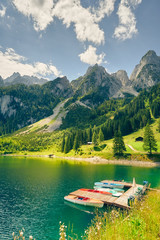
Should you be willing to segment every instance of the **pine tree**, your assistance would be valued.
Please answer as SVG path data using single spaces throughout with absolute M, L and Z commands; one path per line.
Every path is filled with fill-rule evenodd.
M 97 135 L 95 130 L 93 133 L 92 140 L 92 144 L 93 142 L 95 146 L 97 143 Z
M 83 130 L 83 144 L 86 144 L 87 142 L 87 134 L 86 130 Z
M 70 151 L 73 147 L 74 143 L 74 132 L 71 132 L 70 137 Z
M 101 128 L 100 127 L 99 135 L 99 139 L 98 140 L 100 144 L 103 140 L 104 142 L 104 135 Z
M 83 139 L 82 130 L 78 130 L 78 136 L 80 144 L 82 144 L 83 140 L 82 137 Z
M 147 124 L 144 131 L 144 142 L 143 146 L 144 150 L 145 150 L 149 152 L 149 154 L 152 154 L 152 150 L 157 151 L 157 144 L 155 139 L 154 136 L 152 129 L 151 129 L 149 124 Z
M 113 151 L 114 155 L 123 155 L 123 152 L 126 151 L 125 145 L 123 139 L 123 138 L 120 131 L 118 131 L 117 133 L 116 131 L 113 141 Z
M 61 152 L 64 152 L 65 140 L 65 135 L 64 135 L 62 140 L 61 147 Z
M 92 141 L 92 129 L 90 125 L 90 128 L 87 129 L 87 141 L 90 142 Z
M 70 141 L 70 137 L 68 136 L 65 140 L 64 152 L 65 154 L 69 152 L 71 150 Z
M 73 148 L 76 152 L 80 146 L 80 144 L 78 134 L 76 134 L 74 141 L 74 142 Z

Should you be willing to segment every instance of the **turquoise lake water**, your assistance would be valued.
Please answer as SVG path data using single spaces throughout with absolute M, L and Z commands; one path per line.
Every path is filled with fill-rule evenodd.
M 79 236 L 83 235 L 85 229 L 91 222 L 94 216 L 93 214 L 74 208 L 64 202 L 64 196 L 79 188 L 93 188 L 94 181 L 100 181 L 106 179 L 123 179 L 131 182 L 134 176 L 136 178 L 136 182 L 142 184 L 143 180 L 148 180 L 151 184 L 152 187 L 157 187 L 160 183 L 160 168 L 146 168 L 126 166 L 110 165 L 97 165 L 69 162 L 63 160 L 59 160 L 26 158 L 0 157 L 0 240 L 12 239 L 12 232 L 17 232 L 23 228 L 25 228 L 26 236 L 32 235 L 37 240 L 59 240 L 59 222 L 62 221 Z

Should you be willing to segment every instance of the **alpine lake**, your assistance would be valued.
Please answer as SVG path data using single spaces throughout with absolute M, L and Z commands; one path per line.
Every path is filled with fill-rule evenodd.
M 37 240 L 59 240 L 59 223 L 60 221 L 65 224 L 70 235 L 77 234 L 79 240 L 83 234 L 85 230 L 89 225 L 94 217 L 94 209 L 83 207 L 79 207 L 74 204 L 70 204 L 64 201 L 64 196 L 80 188 L 93 188 L 94 182 L 109 179 L 123 179 L 126 181 L 132 181 L 133 177 L 135 177 L 137 183 L 142 184 L 144 180 L 147 180 L 153 188 L 160 185 L 160 168 L 151 168 L 114 165 L 97 165 L 80 162 L 55 159 L 44 158 L 10 157 L 0 157 L 0 240 L 12 239 L 12 233 L 18 234 L 19 230 L 23 230 L 27 239 L 31 235 Z M 104 207 L 101 211 L 107 211 L 107 207 Z

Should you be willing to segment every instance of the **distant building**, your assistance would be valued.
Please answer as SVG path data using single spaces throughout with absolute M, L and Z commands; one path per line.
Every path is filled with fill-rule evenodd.
M 141 141 L 142 142 L 143 141 L 143 137 L 138 137 L 134 140 L 137 141 Z

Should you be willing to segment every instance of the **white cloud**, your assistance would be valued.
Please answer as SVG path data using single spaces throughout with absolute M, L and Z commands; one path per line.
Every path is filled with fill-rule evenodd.
M 6 13 L 6 6 L 5 8 L 2 4 L 1 6 L 0 13 L 0 17 L 4 17 Z
M 124 0 L 121 2 L 124 2 L 124 4 L 135 7 L 138 5 L 143 1 L 141 0 Z
M 44 30 L 53 20 L 52 13 L 53 4 L 53 0 L 24 0 L 26 1 L 18 0 L 12 0 L 13 2 L 13 3 L 17 9 L 19 11 L 23 14 L 28 17 L 32 17 L 32 18 L 34 22 L 34 27 L 36 31 Z
M 36 62 L 32 64 L 31 63 L 27 63 L 27 59 L 26 58 L 22 56 L 17 54 L 12 48 L 8 48 L 5 52 L 2 52 L 0 49 L 0 64 L 1 68 L 0 69 L 0 74 L 4 79 L 8 77 L 14 73 L 14 72 L 18 72 L 22 75 L 36 76 L 39 77 L 45 77 L 49 75 L 60 76 L 60 72 L 58 71 L 56 67 L 51 64 L 47 64 L 39 62 Z
M 59 0 L 53 9 L 53 16 L 54 16 L 62 20 L 63 24 L 64 24 L 68 27 L 73 23 L 76 34 L 78 40 L 83 42 L 86 41 L 90 41 L 96 44 L 100 44 L 104 42 L 104 32 L 100 29 L 99 25 L 95 22 L 93 14 L 87 9 L 81 6 L 80 0 Z
M 97 55 L 96 52 L 97 49 L 94 47 L 90 45 L 89 45 L 88 49 L 83 53 L 79 54 L 80 60 L 85 63 L 92 65 L 97 64 L 95 63 L 100 64 L 102 63 L 105 56 L 105 54 L 104 53 Z
M 119 5 L 118 12 L 117 12 L 119 19 L 119 26 L 115 29 L 114 36 L 115 37 L 119 39 L 124 40 L 132 38 L 134 34 L 136 34 L 138 31 L 136 27 L 136 20 L 135 16 L 132 11 L 132 7 L 134 9 L 136 6 L 142 2 L 142 0 L 121 0 L 120 4 Z
M 16 8 L 23 14 L 28 17 L 33 19 L 35 31 L 45 30 L 50 23 L 53 22 L 55 17 L 61 20 L 66 27 L 70 27 L 72 23 L 76 34 L 77 39 L 82 42 L 88 41 L 97 44 L 102 44 L 105 42 L 104 31 L 100 28 L 99 24 L 106 15 L 109 17 L 114 10 L 114 5 L 117 0 L 99 0 L 99 6 L 91 8 L 84 8 L 81 4 L 81 0 L 24 0 L 26 1 L 18 0 L 12 0 Z M 137 33 L 136 24 L 136 20 L 133 11 L 136 6 L 142 2 L 142 0 L 121 0 L 117 14 L 119 18 L 119 26 L 115 30 L 114 35 L 116 38 L 124 40 L 130 38 Z
M 100 27 L 98 23 L 106 16 L 104 15 L 110 15 L 114 9 L 114 2 L 117 0 L 100 0 L 100 3 L 98 9 L 84 8 L 81 4 L 80 0 L 26 0 L 22 2 L 21 0 L 12 0 L 16 8 L 23 14 L 28 17 L 32 18 L 34 23 L 34 27 L 36 31 L 44 30 L 50 23 L 54 21 L 54 16 L 61 20 L 66 27 L 70 27 L 71 24 L 73 24 L 77 39 L 82 42 L 86 41 L 90 41 L 96 44 L 100 44 L 104 43 L 104 31 Z
M 117 0 L 101 0 L 99 5 L 98 9 L 92 8 L 91 10 L 94 16 L 95 20 L 95 21 L 99 22 L 106 16 L 104 15 L 110 16 L 111 14 L 114 10 L 114 5 L 116 1 Z

